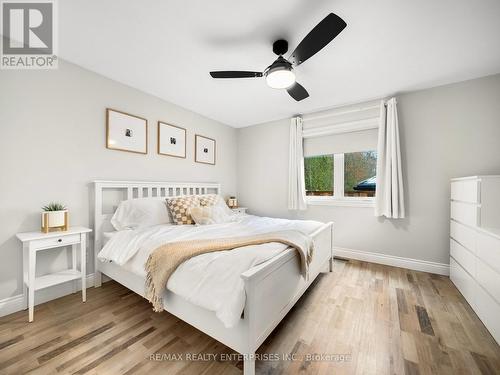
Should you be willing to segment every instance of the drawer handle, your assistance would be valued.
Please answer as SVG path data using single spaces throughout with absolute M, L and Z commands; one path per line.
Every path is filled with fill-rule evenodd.
M 61 241 L 62 243 L 62 239 L 58 239 L 59 244 Z

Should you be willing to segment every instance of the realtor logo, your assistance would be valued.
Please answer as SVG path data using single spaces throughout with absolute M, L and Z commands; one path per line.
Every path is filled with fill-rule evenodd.
M 52 69 L 57 68 L 56 43 L 56 31 L 55 2 L 52 0 L 44 0 L 29 2 L 25 2 L 10 0 L 1 1 L 2 23 L 2 51 L 0 68 L 5 69 Z

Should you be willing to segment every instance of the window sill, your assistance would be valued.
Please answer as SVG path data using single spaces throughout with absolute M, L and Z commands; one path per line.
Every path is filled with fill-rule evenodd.
M 319 198 L 315 197 L 313 198 L 307 197 L 306 200 L 307 205 L 322 206 L 332 206 L 355 207 L 375 207 L 375 199 L 338 199 L 329 197 L 325 198 Z

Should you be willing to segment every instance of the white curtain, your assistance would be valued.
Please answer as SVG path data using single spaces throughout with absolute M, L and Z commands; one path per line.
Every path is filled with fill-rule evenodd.
M 378 155 L 377 160 L 377 185 L 375 211 L 375 216 L 384 216 L 388 218 L 404 218 L 405 214 L 401 159 L 396 98 L 392 98 L 385 103 L 383 101 L 381 104 L 377 151 Z
M 293 210 L 305 210 L 307 207 L 305 199 L 304 163 L 303 152 L 302 121 L 302 117 L 295 117 L 291 119 L 290 132 L 289 159 L 289 184 L 288 205 L 288 209 Z

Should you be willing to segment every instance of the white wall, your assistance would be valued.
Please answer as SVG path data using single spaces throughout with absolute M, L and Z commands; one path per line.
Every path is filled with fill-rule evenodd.
M 403 220 L 386 220 L 374 217 L 372 208 L 310 206 L 306 212 L 298 214 L 287 210 L 288 143 L 289 131 L 289 119 L 243 128 L 238 130 L 238 191 L 240 203 L 256 214 L 280 217 L 305 218 L 335 222 L 336 246 L 352 249 L 441 263 L 449 263 L 449 179 L 453 177 L 481 174 L 500 174 L 500 74 L 465 82 L 399 95 L 398 101 L 407 213 L 408 217 Z
M 61 201 L 69 208 L 71 225 L 89 225 L 90 182 L 96 179 L 124 179 L 143 180 L 221 182 L 224 195 L 236 194 L 236 130 L 192 112 L 101 76 L 61 60 L 57 71 L 0 71 L 0 300 L 22 292 L 22 257 L 21 244 L 14 238 L 17 232 L 38 229 L 40 224 L 40 207 L 51 201 Z M 148 119 L 149 153 L 144 155 L 105 149 L 105 107 L 122 110 Z M 156 125 L 158 120 L 187 128 L 187 159 L 181 159 L 158 155 L 156 151 Z M 194 162 L 194 133 L 217 139 L 217 165 L 213 166 Z M 65 268 L 68 258 L 65 251 L 55 252 L 50 251 L 41 255 L 39 273 Z M 87 269 L 93 273 L 91 258 Z

